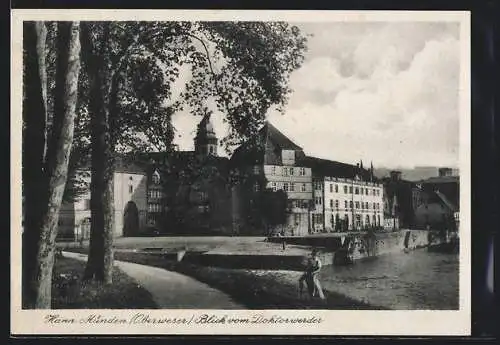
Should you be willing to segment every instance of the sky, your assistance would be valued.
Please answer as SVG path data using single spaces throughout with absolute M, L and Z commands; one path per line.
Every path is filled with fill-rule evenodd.
M 459 23 L 417 22 L 338 22 L 334 23 L 306 23 L 296 24 L 308 37 L 308 49 L 302 67 L 292 73 L 290 81 L 292 93 L 284 114 L 272 110 L 268 112 L 268 120 L 303 149 L 309 155 L 354 164 L 362 160 L 366 167 L 372 162 L 375 167 L 458 166 L 459 128 L 459 82 L 460 62 Z M 173 121 L 177 134 L 174 141 L 181 150 L 192 150 L 196 125 L 201 119 L 181 112 L 174 116 Z M 223 114 L 218 113 L 212 120 L 217 134 L 221 139 L 228 130 L 222 120 Z M 225 156 L 222 148 L 218 151 Z

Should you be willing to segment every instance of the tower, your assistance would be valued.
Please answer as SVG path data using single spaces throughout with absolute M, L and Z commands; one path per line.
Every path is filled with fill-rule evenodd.
M 205 156 L 217 156 L 217 150 L 218 140 L 210 120 L 211 113 L 207 113 L 198 125 L 196 136 L 194 140 L 195 142 L 195 151 L 198 155 Z

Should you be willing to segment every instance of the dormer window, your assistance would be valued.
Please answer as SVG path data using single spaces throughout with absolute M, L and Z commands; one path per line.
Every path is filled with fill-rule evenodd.
M 160 182 L 160 176 L 158 172 L 159 171 L 155 171 L 152 175 L 152 182 L 155 184 L 159 184 Z
M 282 164 L 285 165 L 295 165 L 295 151 L 293 150 L 282 150 Z

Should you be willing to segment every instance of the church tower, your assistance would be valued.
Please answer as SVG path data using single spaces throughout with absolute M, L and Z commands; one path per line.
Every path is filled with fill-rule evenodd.
M 196 154 L 203 156 L 217 156 L 217 152 L 218 140 L 211 122 L 210 119 L 211 114 L 207 113 L 198 125 L 196 136 L 194 140 Z

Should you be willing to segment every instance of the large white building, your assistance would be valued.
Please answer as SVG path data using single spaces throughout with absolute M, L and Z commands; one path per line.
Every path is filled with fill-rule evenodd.
M 383 185 L 375 181 L 372 170 L 366 170 L 361 167 L 307 156 L 307 165 L 311 167 L 313 174 L 313 191 L 314 209 L 311 213 L 311 232 L 329 232 L 354 231 L 383 226 L 384 222 L 383 207 Z

